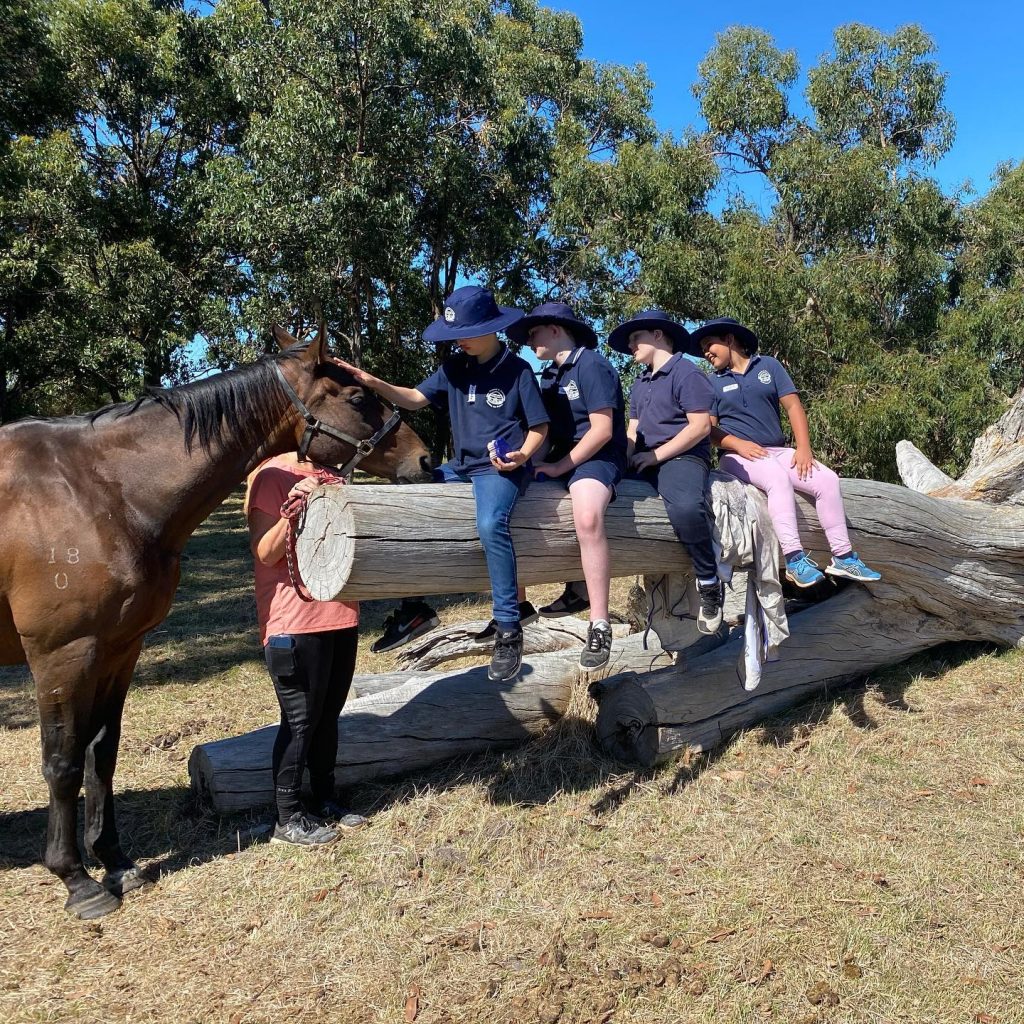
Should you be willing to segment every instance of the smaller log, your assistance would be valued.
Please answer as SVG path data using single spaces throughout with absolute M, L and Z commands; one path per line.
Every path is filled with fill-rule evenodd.
M 351 699 L 338 720 L 339 749 L 335 779 L 340 786 L 406 774 L 454 758 L 491 750 L 509 749 L 541 734 L 565 714 L 574 689 L 582 683 L 584 674 L 578 667 L 578 647 L 536 655 L 525 661 L 520 679 L 510 686 L 490 683 L 484 666 L 448 672 L 407 674 L 407 681 L 378 693 Z M 248 734 L 195 746 L 188 765 L 193 791 L 221 813 L 237 812 L 273 802 L 271 755 L 277 725 L 269 725 Z M 646 671 L 672 664 L 672 657 L 659 648 L 654 637 L 646 651 L 637 635 L 614 644 L 609 664 L 602 671 L 587 674 L 587 681 L 596 681 L 613 672 Z

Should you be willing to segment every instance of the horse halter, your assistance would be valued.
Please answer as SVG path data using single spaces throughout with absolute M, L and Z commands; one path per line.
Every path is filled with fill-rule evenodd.
M 372 453 L 383 438 L 398 426 L 402 420 L 400 414 L 395 408 L 378 396 L 383 405 L 392 410 L 392 414 L 379 430 L 369 438 L 360 440 L 345 433 L 315 417 L 302 401 L 283 373 L 276 360 L 273 365 L 281 384 L 292 404 L 307 424 L 297 451 L 300 460 L 305 460 L 310 445 L 316 436 L 323 434 L 333 439 L 353 446 L 355 451 L 351 459 L 338 469 L 340 475 L 348 479 L 361 461 Z

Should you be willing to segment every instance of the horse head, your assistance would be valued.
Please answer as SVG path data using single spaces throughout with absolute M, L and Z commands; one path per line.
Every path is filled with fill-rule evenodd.
M 398 483 L 420 483 L 432 480 L 430 454 L 420 437 L 371 391 L 358 384 L 349 373 L 328 358 L 325 327 L 321 324 L 317 337 L 303 343 L 276 324 L 273 328 L 274 337 L 284 353 L 277 357 L 276 366 L 299 414 L 296 426 L 296 447 L 300 455 L 322 465 L 352 467 L 357 461 L 360 468 Z

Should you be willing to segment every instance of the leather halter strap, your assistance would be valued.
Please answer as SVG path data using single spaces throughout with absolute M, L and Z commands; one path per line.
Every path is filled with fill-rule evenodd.
M 401 421 L 400 413 L 377 395 L 378 399 L 387 408 L 392 408 L 392 414 L 379 430 L 368 439 L 358 439 L 326 423 L 314 416 L 300 398 L 281 370 L 279 363 L 275 361 L 273 365 L 279 380 L 288 398 L 307 424 L 297 451 L 299 458 L 304 461 L 310 445 L 316 436 L 322 434 L 352 446 L 355 450 L 353 456 L 338 470 L 341 476 L 349 478 L 359 463 L 373 452 L 377 446 Z

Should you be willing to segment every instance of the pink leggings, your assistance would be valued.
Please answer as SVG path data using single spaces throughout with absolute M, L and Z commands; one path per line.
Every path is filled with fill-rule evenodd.
M 833 554 L 847 554 L 852 548 L 848 535 L 839 479 L 834 471 L 816 462 L 808 479 L 800 481 L 796 468 L 791 465 L 795 449 L 765 446 L 771 457 L 754 460 L 746 459 L 734 453 L 721 454 L 719 468 L 744 482 L 752 484 L 766 493 L 769 513 L 784 554 L 788 555 L 803 548 L 797 526 L 794 490 L 814 498 L 820 523 L 826 535 Z

